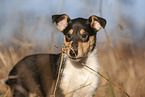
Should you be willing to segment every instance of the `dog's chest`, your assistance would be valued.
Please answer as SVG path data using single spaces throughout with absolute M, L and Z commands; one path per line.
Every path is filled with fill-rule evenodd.
M 68 59 L 67 58 L 65 65 L 66 65 L 63 72 L 62 77 L 60 84 L 60 87 L 65 95 L 65 97 L 92 97 L 92 96 L 95 92 L 96 88 L 97 90 L 99 80 L 99 76 L 94 72 L 85 67 L 79 68 L 74 66 L 74 65 L 78 65 L 79 64 L 74 64 Z M 99 67 L 97 61 L 96 56 L 90 56 L 87 60 L 86 65 L 87 65 L 97 71 L 99 70 Z

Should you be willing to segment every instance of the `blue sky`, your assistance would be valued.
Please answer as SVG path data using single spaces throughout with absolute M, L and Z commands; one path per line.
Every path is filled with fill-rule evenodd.
M 68 14 L 71 18 L 82 17 L 87 18 L 91 15 L 96 15 L 100 16 L 99 8 L 100 2 L 100 0 L 1 0 L 0 3 L 0 40 L 4 40 L 8 37 L 10 37 L 15 33 L 17 32 L 18 28 L 19 26 L 20 28 L 20 18 L 22 15 L 24 19 L 25 31 L 26 36 L 29 36 L 32 29 L 37 21 L 38 17 L 40 17 L 40 20 L 36 31 L 31 34 L 34 39 L 34 40 L 45 41 L 49 38 L 50 40 L 51 36 L 51 32 L 54 30 L 52 29 L 54 25 L 51 21 L 51 16 L 54 14 L 59 14 L 63 13 Z M 107 24 L 106 28 L 109 34 L 113 32 L 112 38 L 117 38 L 118 36 L 117 32 L 120 32 L 126 34 L 129 30 L 134 40 L 137 41 L 145 37 L 145 21 L 144 23 L 145 18 L 145 14 L 144 7 L 145 1 L 143 0 L 101 0 L 103 1 L 102 10 L 102 17 L 103 17 L 107 20 Z M 99 41 L 103 41 L 105 40 L 105 36 L 103 34 L 103 30 L 101 30 L 99 34 Z M 54 37 L 56 38 L 61 37 L 62 39 L 62 36 L 60 32 L 55 32 L 58 34 Z M 117 25 L 122 25 L 124 29 L 120 30 Z

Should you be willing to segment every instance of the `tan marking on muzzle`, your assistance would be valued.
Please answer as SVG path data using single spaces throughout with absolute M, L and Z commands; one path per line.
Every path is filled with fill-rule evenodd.
M 94 36 L 91 36 L 90 35 L 89 40 L 88 42 L 79 42 L 78 45 L 78 57 L 82 57 L 90 51 L 91 51 L 94 45 L 93 44 L 95 43 Z
M 69 55 L 70 48 L 72 48 L 72 42 L 74 41 L 68 42 L 66 40 L 66 36 L 64 34 L 64 45 L 65 45 L 67 49 L 66 50 L 67 54 Z
M 31 93 L 30 92 L 29 97 L 37 97 L 37 94 L 33 93 Z M 39 96 L 38 95 L 38 97 L 39 97 Z
M 89 39 L 89 41 L 87 42 L 78 42 L 78 55 L 75 57 L 82 57 L 92 50 L 92 49 L 94 45 L 93 44 L 95 43 L 94 36 L 90 36 Z M 73 49 L 72 46 L 71 46 L 73 41 L 69 42 L 66 42 L 66 38 L 64 34 L 64 43 L 67 48 L 67 54 L 69 55 L 70 48 L 71 49 Z
M 73 41 L 67 42 L 66 40 L 66 36 L 64 34 L 64 42 L 65 46 L 70 47 L 71 47 L 71 45 Z

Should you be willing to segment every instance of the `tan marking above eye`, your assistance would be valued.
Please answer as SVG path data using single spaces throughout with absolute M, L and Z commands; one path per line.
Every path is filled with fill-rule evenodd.
M 81 29 L 80 32 L 81 36 L 85 31 L 84 29 Z
M 72 36 L 73 33 L 73 29 L 70 29 L 69 32 Z
M 93 47 L 95 42 L 94 37 L 95 36 L 90 36 L 89 41 L 87 42 L 78 42 L 78 54 L 79 56 L 83 56 L 84 54 L 88 52 L 88 50 L 91 51 Z

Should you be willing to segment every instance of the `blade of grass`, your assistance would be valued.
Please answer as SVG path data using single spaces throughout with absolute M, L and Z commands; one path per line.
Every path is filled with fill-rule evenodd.
M 64 53 L 63 54 L 62 52 L 61 60 L 59 68 L 59 70 L 56 82 L 53 93 L 54 94 L 50 96 L 55 97 L 55 95 L 58 83 L 60 75 L 62 64 L 64 57 Z M 62 47 L 62 51 L 64 52 L 64 50 Z
M 119 89 L 128 97 L 130 97 L 127 92 L 120 87 L 112 81 L 104 76 L 100 73 L 96 71 L 90 67 L 83 63 L 81 63 L 82 65 L 86 67 L 92 71 L 97 73 L 98 74 L 106 80 Z M 59 48 L 59 47 L 55 45 L 56 48 L 63 52 L 63 54 L 68 54 L 63 50 Z

